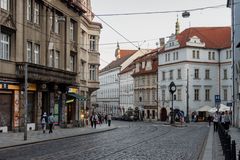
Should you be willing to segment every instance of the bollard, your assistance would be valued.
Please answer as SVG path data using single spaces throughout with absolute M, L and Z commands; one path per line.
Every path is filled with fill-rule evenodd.
M 236 145 L 235 140 L 232 140 L 231 151 L 231 160 L 236 160 Z

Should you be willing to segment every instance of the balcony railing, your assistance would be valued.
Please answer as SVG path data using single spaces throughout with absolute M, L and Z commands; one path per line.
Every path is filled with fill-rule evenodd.
M 28 79 L 31 80 L 38 81 L 51 82 L 67 84 L 76 84 L 76 77 L 77 73 L 63 70 L 59 69 L 52 68 L 40 65 L 29 63 L 28 64 L 28 69 L 27 67 L 28 73 Z M 22 63 L 16 63 L 16 76 L 19 78 L 24 78 L 25 74 L 25 63 L 21 62 Z
M 63 0 L 61 1 L 65 2 L 74 9 L 79 12 L 86 13 L 87 11 L 87 10 L 86 6 L 83 6 L 82 0 Z

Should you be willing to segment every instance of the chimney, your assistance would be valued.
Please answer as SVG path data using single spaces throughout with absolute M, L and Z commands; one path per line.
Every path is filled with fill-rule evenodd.
M 160 38 L 159 40 L 160 44 L 160 48 L 164 46 L 165 44 L 165 38 Z

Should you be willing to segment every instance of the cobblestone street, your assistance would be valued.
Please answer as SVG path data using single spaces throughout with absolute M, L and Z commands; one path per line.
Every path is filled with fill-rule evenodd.
M 198 160 L 202 152 L 203 146 L 208 134 L 209 129 L 205 123 L 201 124 L 191 124 L 187 127 L 174 127 L 158 123 L 130 122 L 122 122 L 118 121 L 114 124 L 120 127 L 117 129 L 100 133 L 75 137 L 29 145 L 0 150 L 0 159 L 19 159 L 25 160 L 28 159 L 37 159 L 41 160 L 48 159 L 55 159 L 64 160 L 68 159 L 97 160 L 112 160 L 116 159 L 137 160 L 143 159 L 160 160 Z

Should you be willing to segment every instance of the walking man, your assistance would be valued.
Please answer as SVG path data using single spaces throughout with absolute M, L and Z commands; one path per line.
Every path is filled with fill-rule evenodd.
M 107 117 L 108 123 L 109 128 L 110 127 L 112 118 L 110 113 Z
M 54 132 L 52 130 L 54 122 L 54 118 L 52 114 L 51 112 L 48 118 L 49 130 L 49 134 Z
M 214 132 L 217 132 L 218 130 L 219 116 L 217 110 L 213 116 L 214 128 Z

